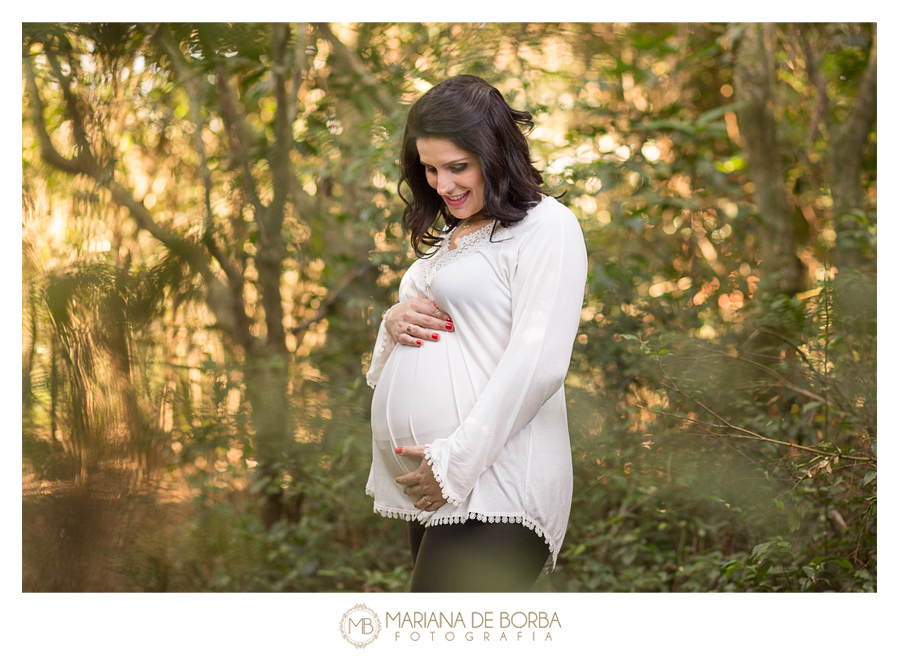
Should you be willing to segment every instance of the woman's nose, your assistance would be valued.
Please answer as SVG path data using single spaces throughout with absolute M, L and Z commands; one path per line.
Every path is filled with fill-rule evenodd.
M 441 174 L 439 171 L 438 176 L 436 189 L 438 193 L 442 195 L 447 194 L 454 189 L 454 183 L 451 176 L 448 174 Z

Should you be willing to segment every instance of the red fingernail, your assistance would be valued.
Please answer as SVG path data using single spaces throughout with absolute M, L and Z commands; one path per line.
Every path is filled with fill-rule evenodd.
M 439 336 L 437 333 L 433 333 L 435 334 L 432 334 L 432 338 L 435 340 L 438 340 Z
M 447 319 L 448 322 L 452 322 L 452 318 L 448 316 Z
M 422 341 L 421 340 L 417 340 L 416 343 L 418 345 L 422 345 Z
M 450 324 L 449 321 L 446 325 L 446 329 L 451 330 L 452 330 L 453 326 L 451 322 Z
M 397 447 L 395 450 L 396 453 L 398 454 L 402 454 L 402 447 Z

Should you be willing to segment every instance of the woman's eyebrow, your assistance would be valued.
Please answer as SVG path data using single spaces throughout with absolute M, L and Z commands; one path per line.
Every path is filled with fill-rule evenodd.
M 460 159 L 450 161 L 442 164 L 441 166 L 450 166 L 456 164 L 468 163 L 469 157 L 465 157 Z M 431 164 L 420 158 L 421 163 L 426 166 L 433 166 Z

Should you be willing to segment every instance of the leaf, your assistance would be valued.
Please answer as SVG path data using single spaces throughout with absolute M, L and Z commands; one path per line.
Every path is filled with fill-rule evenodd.
M 724 116 L 724 115 L 737 109 L 741 103 L 733 103 L 711 109 L 701 115 L 697 120 L 695 124 L 696 126 L 703 127 L 711 122 Z
M 784 509 L 784 505 L 783 501 L 776 499 L 774 500 L 776 507 L 777 507 L 782 510 Z
M 862 486 L 868 485 L 871 481 L 875 479 L 877 475 L 877 471 L 869 471 L 863 479 Z
M 752 558 L 756 557 L 760 557 L 767 552 L 774 542 L 763 542 L 765 543 L 758 544 L 752 549 L 750 557 Z
M 656 130 L 674 130 L 689 136 L 693 136 L 696 134 L 696 130 L 693 126 L 673 120 L 659 120 L 638 124 L 640 129 L 651 131 Z

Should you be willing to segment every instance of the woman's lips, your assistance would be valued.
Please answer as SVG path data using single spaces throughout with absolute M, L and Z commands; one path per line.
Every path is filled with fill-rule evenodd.
M 449 196 L 445 196 L 445 201 L 449 206 L 454 207 L 460 207 L 466 202 L 468 197 L 470 193 L 468 192 L 463 196 L 456 200 L 455 200 Z M 457 194 L 453 196 L 458 196 Z

